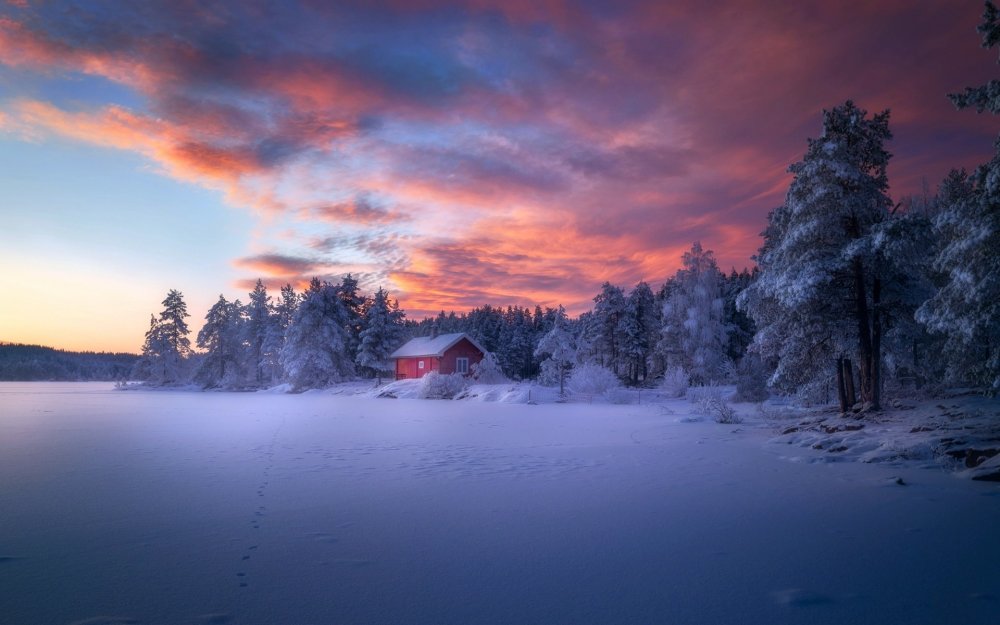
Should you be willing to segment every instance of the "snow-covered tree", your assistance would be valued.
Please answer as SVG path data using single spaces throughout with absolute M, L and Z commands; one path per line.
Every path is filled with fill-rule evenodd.
M 190 331 L 185 320 L 189 315 L 181 292 L 171 289 L 162 303 L 165 309 L 160 313 L 159 323 L 163 336 L 172 349 L 178 356 L 183 358 L 190 354 L 191 348 L 188 336 Z
M 290 284 L 287 284 L 280 289 L 281 296 L 279 301 L 275 304 L 274 311 L 278 327 L 284 330 L 288 328 L 291 324 L 292 319 L 301 301 L 301 297 L 296 293 Z
M 949 381 L 953 383 L 969 383 L 996 391 L 1000 390 L 1000 252 L 1000 175 L 1000 153 L 988 163 L 981 166 L 968 179 L 961 173 L 954 173 L 942 187 L 942 207 L 932 222 L 939 246 L 933 267 L 942 279 L 941 288 L 918 309 L 917 318 L 932 332 L 944 337 L 943 351 L 948 364 Z
M 944 279 L 943 287 L 918 310 L 918 318 L 932 331 L 946 336 L 946 351 L 953 380 L 965 380 L 989 389 L 994 393 L 1000 391 L 1000 252 L 1000 139 L 994 157 L 980 167 L 966 180 L 954 172 L 940 211 L 934 219 L 934 229 L 941 243 L 933 265 Z M 995 79 L 984 85 L 967 88 L 964 93 L 949 96 L 959 108 L 974 108 L 980 112 L 1000 113 L 1000 80 Z M 982 24 L 978 28 L 984 48 L 1000 46 L 1000 12 L 992 2 L 987 2 Z
M 360 346 L 356 360 L 357 364 L 372 373 L 380 385 L 382 372 L 388 366 L 390 353 L 400 344 L 402 316 L 398 308 L 394 311 L 388 300 L 388 294 L 380 287 L 374 296 L 364 315 L 361 331 L 359 335 Z
M 159 333 L 159 328 L 156 316 L 151 314 L 149 328 L 145 334 L 144 342 L 141 349 L 141 355 L 130 373 L 130 378 L 134 380 L 141 380 L 151 384 L 157 383 L 159 378 L 163 378 L 162 363 L 160 356 L 167 348 Z
M 983 85 L 966 88 L 962 94 L 950 94 L 949 97 L 959 109 L 974 108 L 980 113 L 987 111 L 994 114 L 1000 113 L 1000 80 L 994 79 Z M 1000 46 L 1000 13 L 994 3 L 987 0 L 981 24 L 976 28 L 982 37 L 982 47 L 988 49 Z
M 624 294 L 621 288 L 606 282 L 602 286 L 601 291 L 594 299 L 595 305 L 588 336 L 592 338 L 591 347 L 598 363 L 619 375 L 622 359 L 621 348 L 623 343 L 619 323 L 625 312 L 626 303 Z
M 509 376 L 515 379 L 524 379 L 533 376 L 533 357 L 535 341 L 530 312 L 519 307 L 508 307 L 503 315 L 499 341 L 495 353 L 502 368 Z
M 359 282 L 349 273 L 341 278 L 341 282 L 337 287 L 338 296 L 341 302 L 345 317 L 344 327 L 345 331 L 345 347 L 348 356 L 353 362 L 356 357 L 360 344 L 360 335 L 366 301 L 359 291 Z
M 658 347 L 669 367 L 682 367 L 689 375 L 693 383 L 702 385 L 719 378 L 728 345 L 728 328 L 723 320 L 722 275 L 718 268 L 713 252 L 704 249 L 697 241 L 682 257 L 683 267 L 677 271 L 673 279 L 674 285 L 663 304 L 661 337 Z
M 933 232 L 931 215 L 928 211 L 936 202 L 930 200 L 921 207 L 910 202 L 906 210 L 896 210 L 884 221 L 873 228 L 873 244 L 874 258 L 880 270 L 882 287 L 878 309 L 873 311 L 882 329 L 882 349 L 887 379 L 893 379 L 899 384 L 911 380 L 919 387 L 931 380 L 938 380 L 943 376 L 944 366 L 939 357 L 942 347 L 942 340 L 932 335 L 915 317 L 918 307 L 934 295 L 939 276 L 933 267 L 934 254 L 938 241 Z
M 541 365 L 541 375 L 543 382 L 550 383 L 558 382 L 560 389 L 560 395 L 564 395 L 566 374 L 576 361 L 577 353 L 572 334 L 566 329 L 566 316 L 564 308 L 560 306 L 556 315 L 553 327 L 548 333 L 543 336 L 535 350 L 535 356 L 543 359 Z
M 501 310 L 488 304 L 472 310 L 466 316 L 466 324 L 463 330 L 467 333 L 488 351 L 496 355 L 500 348 L 505 321 Z
M 270 297 L 263 282 L 258 279 L 253 290 L 249 295 L 249 300 L 246 310 L 246 321 L 245 328 L 246 332 L 247 360 L 245 367 L 251 384 L 259 388 L 265 386 L 271 382 L 275 370 L 269 361 L 267 350 L 268 337 L 272 334 L 275 321 L 271 310 Z
M 646 282 L 639 282 L 626 298 L 624 311 L 619 320 L 617 330 L 621 342 L 620 349 L 625 375 L 632 385 L 638 385 L 640 379 L 645 380 L 649 377 L 650 355 L 656 344 L 660 329 L 660 316 L 657 311 L 654 294 Z
M 178 384 L 188 379 L 187 360 L 191 353 L 188 327 L 185 318 L 189 316 L 183 296 L 179 291 L 171 289 L 162 303 L 164 307 L 158 318 L 153 317 L 142 349 L 142 359 L 134 375 L 151 384 L 160 385 Z
M 755 266 L 752 271 L 745 269 L 739 272 L 733 269 L 729 276 L 724 277 L 722 290 L 724 303 L 723 314 L 723 322 L 729 329 L 729 337 L 726 355 L 730 361 L 737 363 L 744 357 L 755 333 L 755 327 L 752 319 L 737 307 L 736 301 L 740 293 L 748 287 L 756 278 L 758 270 Z
M 293 317 L 287 332 L 287 340 L 282 352 L 281 362 L 287 378 L 295 390 L 326 387 L 354 374 L 354 364 L 346 349 L 348 338 L 346 330 L 348 315 L 344 309 L 338 288 L 330 283 L 322 283 L 314 277 Z
M 301 300 L 290 284 L 287 284 L 280 289 L 281 297 L 274 305 L 262 349 L 262 355 L 263 365 L 269 373 L 269 379 L 273 381 L 282 380 L 285 376 L 281 361 L 281 357 L 286 341 L 286 333 Z
M 883 144 L 890 138 L 888 110 L 868 118 L 866 112 L 849 101 L 823 113 L 823 136 L 810 140 L 804 159 L 789 168 L 794 177 L 784 204 L 771 213 L 763 247 L 757 258 L 761 276 L 738 298 L 759 328 L 754 345 L 763 358 L 779 361 L 771 382 L 784 390 L 815 390 L 827 383 L 838 370 L 845 371 L 840 358 L 853 358 L 857 364 L 861 400 L 878 408 L 880 401 L 881 330 L 879 314 L 882 280 L 873 238 L 874 227 L 886 219 L 891 202 L 887 194 L 886 168 L 890 157 Z
M 472 377 L 478 382 L 482 384 L 501 384 L 509 381 L 499 364 L 495 355 L 491 352 L 486 352 L 481 361 L 472 365 Z
M 229 302 L 221 293 L 218 301 L 210 308 L 205 318 L 205 322 L 197 337 L 197 347 L 206 350 L 195 378 L 206 388 L 242 388 L 245 375 L 243 366 L 245 361 L 243 336 L 245 322 L 242 305 L 239 301 Z

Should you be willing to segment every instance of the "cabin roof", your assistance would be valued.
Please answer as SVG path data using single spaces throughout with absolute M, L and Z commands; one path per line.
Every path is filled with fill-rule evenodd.
M 436 337 L 417 337 L 412 339 L 392 353 L 390 358 L 398 358 L 428 356 L 442 357 L 446 351 L 464 338 L 468 340 L 472 345 L 485 354 L 486 350 L 469 336 L 465 333 L 440 334 Z

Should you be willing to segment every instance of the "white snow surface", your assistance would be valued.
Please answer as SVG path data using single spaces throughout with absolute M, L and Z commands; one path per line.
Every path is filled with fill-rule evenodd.
M 695 414 L 690 401 L 667 400 L 616 405 L 577 398 L 567 403 L 523 404 L 494 387 L 467 390 L 483 401 L 377 399 L 360 386 L 294 395 L 282 393 L 117 392 L 101 383 L 1 383 L 0 388 L 0 621 L 3 625 L 364 624 L 864 624 L 995 623 L 1000 607 L 1000 484 L 957 479 L 937 463 L 920 461 L 828 462 L 831 452 L 775 435 L 773 413 L 753 421 L 753 407 L 743 406 L 744 425 L 721 425 Z M 508 384 L 508 393 L 519 394 L 527 387 Z

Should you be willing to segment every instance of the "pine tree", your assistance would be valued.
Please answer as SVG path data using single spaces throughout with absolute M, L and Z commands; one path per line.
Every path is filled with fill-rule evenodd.
M 731 274 L 723 279 L 723 322 L 729 330 L 729 338 L 726 353 L 727 358 L 734 363 L 740 362 L 746 353 L 755 333 L 756 329 L 752 319 L 745 312 L 738 309 L 736 302 L 739 295 L 755 280 L 759 270 L 755 266 L 752 271 L 745 269 L 737 273 L 734 267 Z
M 171 289 L 161 304 L 165 307 L 158 318 L 153 317 L 142 349 L 143 356 L 140 367 L 136 371 L 137 376 L 141 375 L 146 382 L 155 385 L 169 385 L 184 382 L 187 378 L 187 360 L 191 352 L 188 327 L 184 318 L 189 316 L 182 295 L 179 291 Z
M 997 252 L 1000 248 L 1000 153 L 969 177 L 963 172 L 953 172 L 942 185 L 940 212 L 933 218 L 933 229 L 939 246 L 932 267 L 940 278 L 941 287 L 917 309 L 916 317 L 927 329 L 943 338 L 943 353 L 948 364 L 948 381 L 952 383 L 967 383 L 990 389 L 995 393 L 1000 389 L 1000 256 Z
M 465 331 L 489 352 L 496 354 L 500 349 L 505 322 L 500 310 L 488 304 L 474 309 L 467 315 L 467 322 L 468 326 Z
M 558 379 L 561 397 L 565 395 L 565 380 L 566 374 L 572 367 L 576 360 L 577 355 L 572 335 L 567 328 L 565 310 L 561 305 L 556 314 L 553 327 L 539 342 L 534 354 L 542 359 L 542 377 L 544 382 L 553 382 Z
M 243 352 L 243 333 L 244 320 L 242 306 L 239 301 L 229 303 L 221 293 L 218 301 L 211 307 L 206 315 L 205 322 L 197 337 L 197 347 L 207 350 L 195 378 L 206 388 L 241 388 L 244 377 L 243 363 L 245 359 Z
M 400 344 L 401 324 L 401 317 L 398 310 L 394 312 L 388 301 L 388 294 L 380 287 L 374 296 L 364 315 L 363 328 L 359 334 L 360 346 L 356 360 L 357 364 L 367 370 L 377 379 L 377 383 L 381 385 L 381 374 L 388 366 L 390 353 Z
M 647 379 L 651 353 L 656 344 L 659 332 L 660 320 L 656 309 L 655 298 L 649 285 L 640 281 L 627 297 L 623 314 L 619 321 L 617 330 L 622 342 L 621 347 L 622 358 L 625 365 L 625 373 L 631 385 L 638 385 L 640 379 Z
M 719 378 L 725 358 L 729 329 L 723 320 L 722 275 L 718 268 L 713 252 L 704 249 L 697 241 L 682 257 L 683 266 L 674 276 L 673 288 L 664 301 L 662 316 L 663 325 L 658 350 L 663 354 L 668 367 L 682 367 L 695 384 L 706 384 Z
M 358 281 L 349 272 L 342 279 L 337 288 L 338 296 L 341 302 L 345 317 L 344 327 L 346 336 L 345 347 L 348 357 L 353 361 L 357 354 L 360 343 L 360 335 L 365 303 L 365 299 L 358 291 Z
M 162 303 L 165 309 L 160 314 L 159 322 L 164 338 L 173 350 L 180 357 L 187 357 L 191 350 L 189 336 L 190 331 L 185 320 L 189 315 L 182 295 L 179 291 L 171 289 Z
M 606 282 L 602 285 L 601 293 L 594 297 L 595 305 L 593 312 L 593 320 L 596 325 L 592 329 L 594 340 L 593 347 L 601 365 L 611 370 L 618 376 L 622 359 L 621 349 L 622 340 L 619 322 L 625 313 L 625 298 L 621 288 Z
M 267 341 L 274 324 L 269 297 L 262 280 L 258 279 L 253 290 L 249 295 L 249 300 L 246 313 L 247 317 L 246 322 L 247 361 L 245 368 L 250 378 L 250 382 L 256 387 L 260 388 L 271 382 L 272 369 L 269 365 L 266 350 Z
M 328 283 L 322 283 L 314 277 L 295 314 L 288 329 L 286 343 L 282 351 L 282 365 L 288 379 L 297 391 L 313 388 L 323 388 L 354 374 L 353 359 L 349 357 L 347 350 L 348 337 L 345 329 L 348 319 L 338 288 Z
M 939 243 L 933 232 L 931 211 L 937 203 L 936 199 L 927 198 L 921 205 L 910 204 L 906 211 L 894 210 L 887 219 L 874 227 L 873 248 L 875 261 L 880 268 L 882 288 L 879 308 L 872 313 L 877 316 L 883 335 L 882 346 L 887 378 L 892 377 L 899 385 L 912 380 L 918 387 L 930 380 L 937 380 L 943 377 L 944 368 L 938 355 L 944 347 L 940 338 L 934 336 L 916 319 L 916 312 L 921 305 L 934 295 L 940 278 L 933 266 L 934 252 Z
M 533 374 L 532 366 L 533 362 L 534 342 L 529 311 L 517 307 L 508 307 L 504 315 L 496 356 L 502 368 L 508 376 L 514 379 L 526 379 Z
M 883 143 L 891 138 L 888 110 L 870 118 L 850 101 L 824 113 L 822 137 L 810 140 L 804 158 L 789 169 L 795 175 L 784 204 L 770 214 L 765 243 L 757 257 L 761 275 L 738 299 L 759 327 L 754 346 L 765 359 L 774 358 L 779 362 L 771 382 L 784 390 L 818 391 L 839 371 L 853 372 L 843 359 L 856 361 L 861 399 L 876 408 L 880 405 L 881 328 L 879 315 L 882 279 L 873 237 L 875 226 L 885 220 L 890 206 L 886 169 L 890 156 Z
M 1000 113 L 1000 80 L 993 79 L 984 85 L 966 88 L 962 94 L 950 94 L 949 97 L 959 109 L 974 108 L 980 113 L 987 111 L 994 114 Z M 982 48 L 990 49 L 1000 45 L 1000 12 L 992 2 L 987 0 L 981 24 L 976 28 L 982 37 Z
M 286 333 L 299 304 L 299 297 L 289 283 L 280 289 L 281 297 L 274 307 L 268 323 L 267 331 L 262 348 L 262 354 L 263 366 L 267 372 L 266 378 L 272 381 L 282 380 L 285 376 L 281 361 L 281 357 L 286 341 Z
M 934 230 L 942 242 L 933 266 L 944 278 L 944 283 L 936 295 L 924 304 L 918 312 L 919 319 L 931 330 L 946 336 L 946 353 L 949 357 L 952 381 L 965 380 L 989 389 L 993 393 L 1000 391 L 1000 252 L 1000 139 L 997 139 L 995 157 L 979 167 L 967 180 L 953 173 L 948 197 L 934 221 Z M 959 109 L 974 108 L 979 112 L 1000 113 L 1000 80 L 994 79 L 984 85 L 967 88 L 964 93 L 949 96 Z M 978 28 L 984 49 L 1000 45 L 1000 12 L 992 2 L 987 2 L 983 20 Z
M 161 339 L 157 317 L 151 313 L 150 320 L 150 326 L 145 335 L 140 357 L 130 374 L 130 378 L 134 380 L 141 380 L 151 384 L 161 383 L 165 373 L 161 356 L 167 348 L 166 343 Z

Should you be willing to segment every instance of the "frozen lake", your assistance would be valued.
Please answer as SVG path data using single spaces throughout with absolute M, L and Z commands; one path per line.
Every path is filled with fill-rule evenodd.
M 482 624 L 811 623 L 994 624 L 1000 609 L 1000 485 L 962 481 L 936 470 L 873 465 L 809 463 L 811 452 L 768 444 L 769 432 L 758 428 L 678 422 L 687 406 L 530 405 L 360 398 L 319 394 L 291 395 L 113 391 L 108 384 L 0 383 L 0 624 L 117 624 Z

